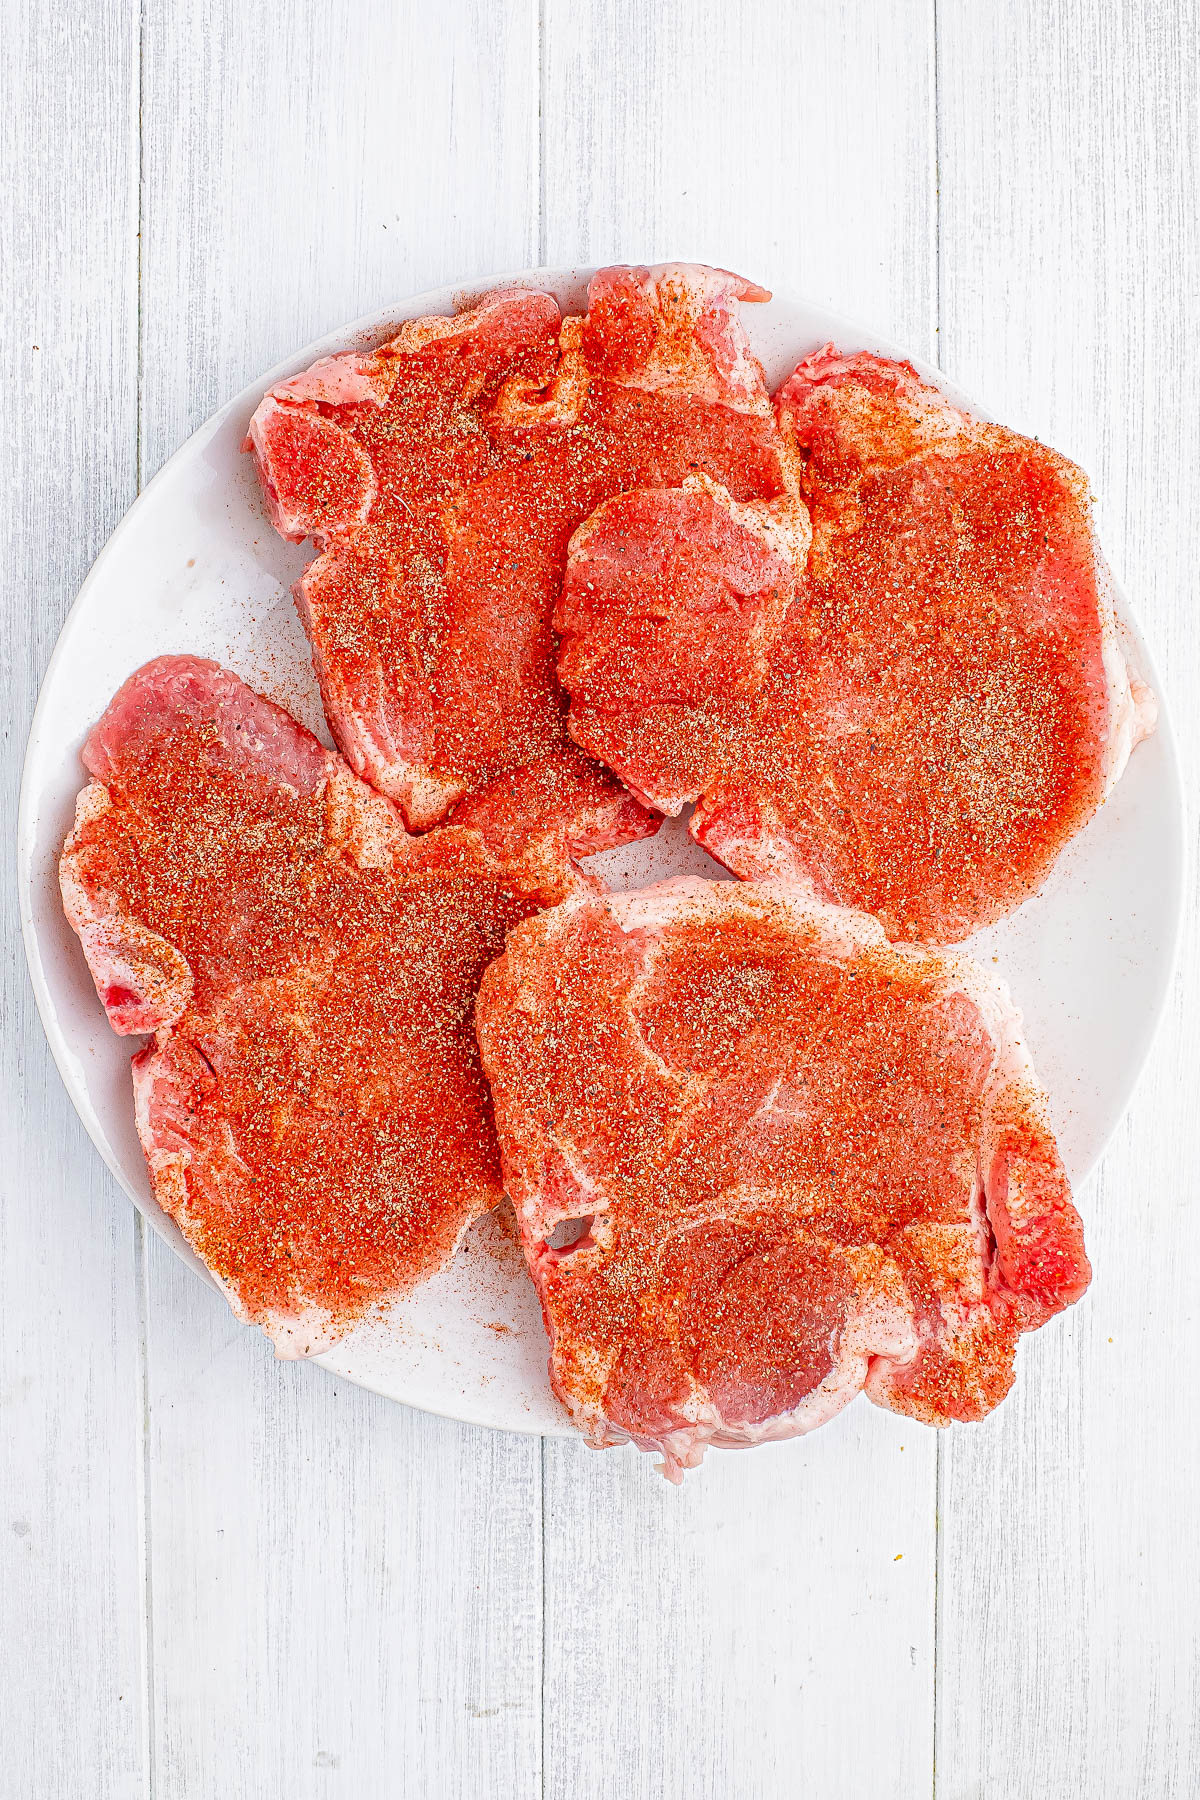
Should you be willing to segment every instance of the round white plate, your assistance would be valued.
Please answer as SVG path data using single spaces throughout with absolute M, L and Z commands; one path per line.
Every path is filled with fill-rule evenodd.
M 265 520 L 252 461 L 239 450 L 249 417 L 266 388 L 333 350 L 382 342 L 405 317 L 452 312 L 469 296 L 447 288 L 417 296 L 310 345 L 262 377 L 194 434 L 148 486 L 98 557 L 63 628 L 35 711 L 25 767 L 17 845 L 22 919 L 34 988 L 49 1041 L 73 1102 L 108 1166 L 153 1228 L 207 1281 L 204 1268 L 154 1201 L 133 1121 L 128 1042 L 111 1033 L 58 898 L 56 862 L 84 776 L 78 754 L 85 735 L 124 678 L 152 656 L 185 651 L 214 657 L 293 712 L 329 743 L 308 653 L 288 592 L 313 550 L 282 543 Z M 1164 1003 L 1181 915 L 1183 848 L 1181 785 L 1176 750 L 1164 709 L 1156 735 L 1138 749 L 1110 800 L 1060 859 L 1042 893 L 1007 921 L 970 941 L 971 952 L 1007 977 L 1024 1015 L 1067 1167 L 1076 1182 L 1093 1166 L 1128 1100 Z M 478 1223 L 449 1268 L 385 1318 L 361 1327 L 319 1361 L 342 1376 L 404 1402 L 467 1421 L 526 1431 L 562 1433 L 571 1428 L 548 1387 L 544 1327 L 508 1218 L 502 1212 Z M 766 306 L 745 306 L 743 316 L 772 388 L 803 355 L 830 339 L 844 349 L 904 354 L 859 327 L 798 300 L 777 297 Z M 686 871 L 727 878 L 675 821 L 649 842 L 605 853 L 591 864 L 614 885 L 627 888 Z M 566 308 L 582 309 L 589 270 L 536 270 L 496 280 L 548 288 Z M 1138 639 L 1141 672 L 1157 687 L 1152 660 Z M 952 399 L 971 404 L 927 368 Z

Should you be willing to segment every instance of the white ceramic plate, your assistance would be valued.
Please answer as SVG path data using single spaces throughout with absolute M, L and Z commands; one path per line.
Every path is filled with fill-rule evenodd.
M 382 342 L 404 318 L 453 311 L 467 296 L 448 288 L 419 296 L 313 343 L 246 389 L 183 445 L 133 506 L 94 565 L 59 638 L 35 713 L 25 765 L 18 843 L 22 920 L 34 988 L 51 1047 L 72 1099 L 104 1160 L 154 1229 L 207 1281 L 202 1265 L 154 1202 L 132 1115 L 128 1044 L 110 1031 L 59 902 L 55 864 L 84 778 L 78 755 L 82 740 L 124 678 L 153 655 L 188 652 L 214 657 L 296 714 L 328 743 L 308 653 L 288 592 L 313 550 L 282 543 L 266 522 L 251 461 L 239 451 L 247 422 L 264 389 L 333 350 Z M 1138 749 L 1113 796 L 1060 860 L 1043 892 L 1011 919 L 972 940 L 972 952 L 1007 977 L 1024 1015 L 1068 1170 L 1078 1182 L 1094 1164 L 1126 1104 L 1166 998 L 1181 912 L 1183 851 L 1181 775 L 1165 709 L 1156 736 Z M 519 1430 L 560 1433 L 571 1429 L 548 1387 L 543 1323 L 510 1226 L 501 1213 L 478 1223 L 450 1267 L 382 1322 L 366 1324 L 319 1361 L 342 1376 L 397 1399 L 463 1420 Z M 800 301 L 781 298 L 742 310 L 772 388 L 802 356 L 830 338 L 843 349 L 903 354 L 855 325 Z M 591 863 L 615 886 L 637 886 L 684 871 L 726 878 L 675 821 L 649 842 L 606 853 Z M 549 288 L 566 308 L 582 308 L 589 270 L 542 270 L 496 279 Z M 1151 659 L 1138 639 L 1141 672 L 1158 688 Z M 971 404 L 943 381 L 952 399 Z

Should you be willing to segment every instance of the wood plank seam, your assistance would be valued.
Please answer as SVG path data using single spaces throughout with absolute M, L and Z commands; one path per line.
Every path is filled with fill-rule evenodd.
M 147 1800 L 153 1800 L 156 1792 L 155 1766 L 156 1748 L 154 1725 L 154 1628 L 151 1489 L 152 1484 L 148 1334 L 147 1224 L 134 1208 L 134 1245 L 136 1264 L 136 1288 L 142 1453 L 138 1469 L 139 1549 L 141 1558 L 142 1686 L 142 1759 Z

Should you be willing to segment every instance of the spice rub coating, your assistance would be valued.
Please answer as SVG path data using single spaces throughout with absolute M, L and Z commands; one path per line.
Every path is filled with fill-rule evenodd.
M 1154 699 L 1131 677 L 1118 637 L 1111 580 L 1092 532 L 1086 478 L 1065 458 L 1035 442 L 965 415 L 903 364 L 824 348 L 802 363 L 775 396 L 781 429 L 794 453 L 813 531 L 806 567 L 769 654 L 769 670 L 751 691 L 731 680 L 686 694 L 669 668 L 652 693 L 657 664 L 648 661 L 626 681 L 610 657 L 603 687 L 585 679 L 598 650 L 616 634 L 621 595 L 611 595 L 602 620 L 577 619 L 564 645 L 559 673 L 572 694 L 571 735 L 652 804 L 672 814 L 697 799 L 692 835 L 738 876 L 808 880 L 821 898 L 873 912 L 892 938 L 955 942 L 1008 912 L 1038 889 L 1063 845 L 1083 826 L 1118 778 L 1134 744 L 1154 726 Z M 678 571 L 664 567 L 656 594 L 625 595 L 626 612 L 678 611 Z M 642 563 L 651 566 L 656 548 L 652 535 L 642 543 Z
M 511 870 L 475 827 L 450 827 L 413 839 L 388 801 L 370 791 L 293 719 L 214 663 L 186 656 L 150 662 L 122 687 L 83 749 L 90 775 L 60 865 L 64 903 L 115 1031 L 154 1034 L 133 1060 L 136 1121 L 157 1197 L 217 1279 L 239 1317 L 263 1326 L 283 1355 L 324 1349 L 370 1308 L 410 1289 L 447 1261 L 467 1224 L 502 1198 L 497 1145 L 471 1019 L 478 980 L 512 925 L 578 881 L 569 866 Z
M 737 500 L 774 499 L 795 485 L 763 377 L 736 313 L 739 299 L 766 299 L 764 291 L 722 271 L 687 265 L 602 270 L 591 282 L 586 317 L 562 317 L 551 295 L 520 289 L 495 290 L 455 317 L 413 320 L 377 350 L 329 358 L 268 393 L 253 418 L 247 444 L 255 453 L 273 523 L 290 538 L 313 536 L 322 550 L 295 590 L 334 737 L 356 773 L 396 801 L 412 829 L 424 829 L 463 804 L 506 810 L 512 829 L 554 830 L 582 854 L 654 832 L 658 820 L 568 738 L 552 622 L 572 532 L 607 499 L 641 484 L 674 486 L 697 473 L 719 483 Z
M 605 503 L 573 534 L 554 624 L 561 635 L 559 676 L 579 704 L 603 708 L 613 701 L 623 709 L 669 701 L 684 703 L 758 691 L 770 674 L 769 654 L 781 631 L 809 545 L 810 533 L 806 508 L 792 497 L 739 504 L 707 476 L 691 475 L 677 488 L 639 488 Z
M 698 1463 L 707 1445 L 750 1444 L 816 1427 L 862 1389 L 876 1402 L 935 1424 L 980 1418 L 1009 1391 L 1017 1338 L 1081 1295 L 1090 1277 L 1079 1222 L 1012 1004 L 1003 987 L 962 956 L 890 946 L 874 919 L 817 903 L 789 884 L 709 883 L 690 878 L 632 894 L 577 897 L 517 927 L 481 985 L 476 1024 L 495 1107 L 505 1175 L 551 1339 L 551 1380 L 576 1422 L 596 1445 L 631 1440 L 662 1452 L 669 1474 Z

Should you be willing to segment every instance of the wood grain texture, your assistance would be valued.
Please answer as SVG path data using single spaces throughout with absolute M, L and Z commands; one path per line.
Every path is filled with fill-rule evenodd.
M 809 1441 L 710 1459 L 679 1493 L 644 1458 L 474 1431 L 390 1405 L 305 1366 L 282 1365 L 137 1224 L 84 1138 L 44 1048 L 6 909 L 0 1236 L 0 1564 L 6 1631 L 1 1793 L 130 1800 L 481 1795 L 516 1800 L 892 1800 L 1188 1800 L 1200 1791 L 1200 1468 L 1186 1370 L 1200 1225 L 1191 1197 L 1200 1041 L 1200 919 L 1191 917 L 1174 1005 L 1134 1106 L 1083 1201 L 1097 1276 L 1085 1305 L 1025 1344 L 1017 1393 L 977 1429 L 935 1438 L 862 1403 Z M 3 805 L 9 834 L 30 702 L 65 610 L 92 557 L 144 478 L 228 395 L 291 348 L 392 296 L 535 262 L 704 257 L 843 309 L 941 364 L 998 415 L 1063 447 L 1093 474 L 1106 544 L 1164 667 L 1194 784 L 1200 656 L 1191 567 L 1199 534 L 1200 20 L 1196 0 L 725 0 L 458 0 L 169 5 L 72 0 L 51 17 L 15 0 L 0 80 L 2 322 L 11 500 L 0 514 L 10 699 Z
M 496 1794 L 527 1800 L 539 1794 L 540 1684 L 540 1528 L 537 1440 L 464 1427 L 381 1400 L 302 1364 L 281 1365 L 222 1309 L 198 1306 L 196 1278 L 164 1250 L 151 1271 L 150 1511 L 153 1555 L 155 1797 L 202 1800 L 240 1793 L 259 1797 Z
M 1200 1501 L 1195 1410 L 1184 1365 L 1197 1316 L 1193 1274 L 1200 1251 L 1200 1217 L 1194 1204 L 1195 1072 L 1200 1063 L 1200 967 L 1194 914 L 1172 1008 L 1130 1114 L 1081 1202 L 1096 1274 L 1089 1298 L 1067 1318 L 1026 1342 L 1017 1392 L 983 1428 L 951 1434 L 942 1455 L 937 1787 L 938 1800 L 1071 1800 L 1200 1794 L 1200 1558 L 1195 1527 Z M 1200 281 L 1200 228 L 1195 207 L 1200 77 L 1200 26 L 1195 5 L 939 1 L 943 366 L 1007 420 L 1064 448 L 1088 470 L 1099 495 L 1103 539 L 1164 671 L 1191 779 L 1197 766 L 1194 697 L 1200 682 L 1193 551 L 1200 525 L 1200 356 L 1195 327 Z
M 730 6 L 715 0 L 647 6 L 636 0 L 545 0 L 542 83 L 544 261 L 548 264 L 681 258 L 711 261 L 833 307 L 921 351 L 932 350 L 936 315 L 933 0 L 851 0 L 767 0 Z
M 253 9 L 229 0 L 203 0 L 195 6 L 151 5 L 147 12 L 144 55 L 143 410 L 146 478 L 218 404 L 283 356 L 342 323 L 431 286 L 527 266 L 536 260 L 538 139 L 536 0 L 456 0 L 433 13 L 415 0 L 326 0 Z
M 777 1449 L 716 1455 L 678 1492 L 666 1490 L 647 1460 L 551 1440 L 545 1446 L 545 1787 L 554 1800 L 614 1800 L 627 1794 L 833 1800 L 907 1800 L 932 1790 L 935 1438 L 862 1402 L 814 1438 Z M 697 256 L 845 308 L 931 355 L 935 304 L 932 11 L 925 5 L 642 6 L 635 0 L 606 0 L 589 8 L 546 0 L 543 93 L 545 259 L 553 263 Z M 871 1727 L 859 1727 L 869 1670 Z
M 49 22 L 42 7 L 20 3 L 5 10 L 5 55 L 0 61 L 0 160 L 8 202 L 0 210 L 0 355 L 3 364 L 5 501 L 0 510 L 0 580 L 6 604 L 4 647 L 3 891 L 4 995 L 0 1015 L 0 1261 L 5 1277 L 0 1323 L 0 1584 L 4 1614 L 0 1790 L 17 1795 L 70 1795 L 86 1770 L 90 1792 L 123 1799 L 144 1793 L 140 1490 L 142 1453 L 135 1217 L 100 1163 L 67 1100 L 42 1035 L 23 966 L 9 863 L 22 755 L 34 696 L 63 617 L 90 561 L 135 494 L 137 247 L 137 5 L 68 5 Z
M 811 1794 L 824 1800 L 929 1795 L 932 1769 L 933 1455 L 919 1428 L 876 1412 L 862 1401 L 811 1438 L 748 1453 L 714 1452 L 680 1490 L 667 1488 L 649 1458 L 626 1452 L 595 1453 L 562 1439 L 546 1442 L 545 1793 L 568 1800 L 648 1794 L 668 1800 L 735 1795 L 755 1800 Z M 864 1694 L 869 1681 L 871 1719 L 863 1729 Z
M 276 1365 L 261 1335 L 247 1331 L 154 1240 L 148 1255 L 150 1532 L 154 1636 L 152 1744 L 155 1800 L 206 1800 L 475 1793 L 534 1796 L 540 1784 L 540 1444 L 473 1430 L 389 1405 L 309 1367 Z M 438 20 L 413 3 L 356 5 L 352 30 L 339 3 L 262 11 L 209 0 L 198 8 L 159 6 L 147 12 L 143 90 L 142 462 L 146 476 L 222 401 L 283 354 L 335 325 L 424 287 L 533 261 L 537 190 L 536 17 L 533 5 L 454 4 Z

